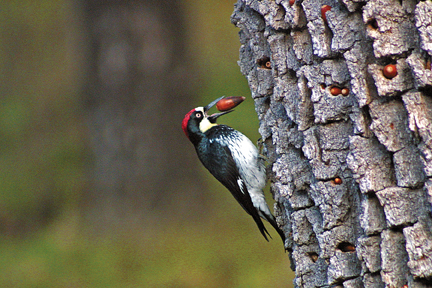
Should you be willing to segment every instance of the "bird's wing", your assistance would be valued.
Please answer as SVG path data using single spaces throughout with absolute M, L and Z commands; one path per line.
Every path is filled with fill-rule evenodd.
M 245 183 L 241 177 L 235 162 L 228 147 L 220 144 L 218 141 L 209 142 L 208 156 L 205 160 L 201 159 L 204 165 L 214 177 L 226 187 L 246 212 L 252 216 L 264 238 L 268 241 L 266 233 L 270 236 L 265 227 L 256 209 L 253 204 Z

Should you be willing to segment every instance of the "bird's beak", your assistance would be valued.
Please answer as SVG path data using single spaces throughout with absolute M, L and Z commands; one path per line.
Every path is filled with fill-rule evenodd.
M 209 116 L 208 115 L 208 119 L 211 123 L 215 123 L 217 118 L 223 115 L 234 111 L 235 110 L 229 110 L 227 111 L 226 111 L 218 113 L 213 114 Z
M 229 110 L 222 112 L 213 114 L 209 116 L 208 115 L 208 119 L 211 123 L 215 123 L 217 118 L 223 115 L 235 111 L 233 110 Z M 204 111 L 207 115 L 207 111 L 215 105 L 222 99 L 226 96 L 223 96 L 213 101 L 209 104 L 204 107 Z
M 226 96 L 223 96 L 219 98 L 211 102 L 211 103 L 204 107 L 204 112 L 207 113 L 207 111 L 215 105 L 218 104 L 216 103 L 225 97 Z

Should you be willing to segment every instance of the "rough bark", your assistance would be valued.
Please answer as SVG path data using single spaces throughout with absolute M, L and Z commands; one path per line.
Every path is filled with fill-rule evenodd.
M 238 0 L 231 20 L 240 30 L 240 68 L 248 80 L 260 122 L 260 131 L 269 161 L 271 188 L 276 201 L 275 208 L 278 220 L 288 238 L 285 244 L 290 253 L 292 265 L 296 275 L 294 283 L 298 287 L 314 287 L 339 285 L 346 287 L 430 287 L 432 282 L 432 226 L 431 215 L 432 193 L 432 72 L 430 66 L 432 54 L 432 1 L 362 0 L 295 1 L 281 0 Z M 383 68 L 388 64 L 395 64 L 398 74 L 390 79 L 383 76 Z M 331 6 L 324 21 L 321 11 L 322 4 Z M 348 89 L 348 93 L 339 92 L 334 87 Z

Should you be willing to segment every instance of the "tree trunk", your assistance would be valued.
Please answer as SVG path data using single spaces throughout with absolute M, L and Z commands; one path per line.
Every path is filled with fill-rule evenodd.
M 89 74 L 87 103 L 90 135 L 93 155 L 91 171 L 91 184 L 88 201 L 90 219 L 100 227 L 106 227 L 116 223 L 120 226 L 142 220 L 160 219 L 158 213 L 186 213 L 191 207 L 181 207 L 193 204 L 198 206 L 203 204 L 201 189 L 202 185 L 196 181 L 194 166 L 196 161 L 192 151 L 187 151 L 178 148 L 184 145 L 184 136 L 179 126 L 186 110 L 192 107 L 193 94 L 191 86 L 187 84 L 192 75 L 184 43 L 185 39 L 184 26 L 179 1 L 159 0 L 102 1 L 98 0 L 86 0 L 84 5 L 91 48 L 89 59 Z
M 296 287 L 312 287 L 340 285 L 344 287 L 432 287 L 432 229 L 431 213 L 432 191 L 432 72 L 430 66 L 432 51 L 432 1 L 362 0 L 295 1 L 281 0 L 272 1 L 238 0 L 231 21 L 240 28 L 240 65 L 242 73 L 247 77 L 260 121 L 260 131 L 269 162 L 270 178 L 279 223 L 288 237 L 285 244 L 290 253 L 292 267 L 296 275 L 294 282 Z M 397 75 L 382 70 L 390 63 L 397 69 Z M 321 9 L 324 4 L 331 6 L 331 10 L 323 14 Z

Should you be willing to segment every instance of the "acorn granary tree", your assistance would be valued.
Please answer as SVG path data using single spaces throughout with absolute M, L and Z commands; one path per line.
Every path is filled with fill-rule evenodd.
M 432 224 L 431 213 L 432 191 L 432 76 L 431 66 L 432 46 L 432 1 L 400 0 L 296 0 L 238 0 L 231 20 L 240 30 L 240 69 L 247 78 L 256 106 L 265 153 L 269 161 L 269 177 L 279 223 L 287 236 L 286 244 L 296 276 L 294 283 L 297 287 L 341 286 L 346 287 L 432 287 Z

